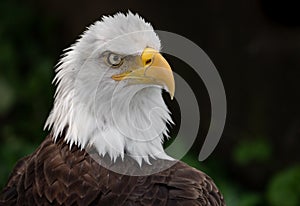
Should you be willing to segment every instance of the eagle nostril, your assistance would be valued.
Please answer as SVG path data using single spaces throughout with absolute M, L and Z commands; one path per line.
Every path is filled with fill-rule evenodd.
M 152 60 L 153 59 L 150 59 L 146 60 L 145 64 L 146 66 L 150 64 L 151 64 Z

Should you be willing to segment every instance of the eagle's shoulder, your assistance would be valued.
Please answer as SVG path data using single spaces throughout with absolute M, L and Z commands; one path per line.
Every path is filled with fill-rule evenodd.
M 106 175 L 107 171 L 103 169 L 94 161 L 90 158 L 86 152 L 74 147 L 70 150 L 69 146 L 60 138 L 55 144 L 50 135 L 48 136 L 36 150 L 30 155 L 20 160 L 16 165 L 6 185 L 0 195 L 0 203 L 6 205 L 81 205 L 88 205 L 97 200 L 99 196 L 107 191 L 104 184 L 105 181 L 99 181 Z
M 178 161 L 175 165 L 170 168 L 170 172 L 169 181 L 166 183 L 169 188 L 169 200 L 173 203 L 169 205 L 176 205 L 177 201 L 184 205 L 213 205 L 211 206 L 218 205 L 225 205 L 224 199 L 222 195 L 213 181 L 209 176 L 202 172 L 180 161 Z
M 31 155 L 29 155 L 19 160 L 16 164 L 14 168 L 9 177 L 7 184 L 3 189 L 0 195 L 0 205 L 15 205 L 16 203 L 16 199 L 18 195 L 16 186 L 18 183 L 22 175 L 26 169 L 26 164 L 31 157 Z
M 119 186 L 119 190 L 115 191 L 120 194 L 124 194 L 124 191 L 128 191 L 131 195 L 128 195 L 124 205 L 163 205 L 167 206 L 186 205 L 191 206 L 195 205 L 202 206 L 225 206 L 224 198 L 223 197 L 210 177 L 204 173 L 180 161 L 170 164 L 170 161 L 166 160 L 156 160 L 151 162 L 153 166 L 160 166 L 164 164 L 173 165 L 167 169 L 161 171 L 147 176 L 128 177 L 127 181 L 123 181 Z

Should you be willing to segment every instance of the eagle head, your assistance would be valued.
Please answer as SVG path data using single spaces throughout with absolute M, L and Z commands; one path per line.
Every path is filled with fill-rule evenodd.
M 103 17 L 101 21 L 97 21 L 87 29 L 74 45 L 68 48 L 56 68 L 56 75 L 53 81 L 57 86 L 53 108 L 45 124 L 45 128 L 51 129 L 54 140 L 63 135 L 64 140 L 71 146 L 75 144 L 82 149 L 95 148 L 98 153 L 103 156 L 107 154 L 114 160 L 128 154 L 140 164 L 144 161 L 150 163 L 148 158 L 172 159 L 164 151 L 162 145 L 163 138 L 168 135 L 167 123 L 172 123 L 169 111 L 162 97 L 162 89 L 166 90 L 173 99 L 175 89 L 172 71 L 168 63 L 160 53 L 161 43 L 152 26 L 139 16 L 130 12 L 126 14 L 119 13 L 113 16 Z

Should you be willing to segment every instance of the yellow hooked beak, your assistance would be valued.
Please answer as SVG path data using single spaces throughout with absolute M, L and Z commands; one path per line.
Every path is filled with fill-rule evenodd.
M 117 81 L 120 81 L 124 79 L 131 79 L 130 83 L 137 84 L 154 84 L 162 86 L 168 91 L 173 100 L 175 90 L 175 86 L 174 77 L 170 66 L 163 56 L 157 51 L 151 48 L 145 48 L 141 56 L 138 56 L 139 60 L 138 59 L 138 64 L 135 68 L 131 68 L 121 74 L 113 75 L 112 78 Z

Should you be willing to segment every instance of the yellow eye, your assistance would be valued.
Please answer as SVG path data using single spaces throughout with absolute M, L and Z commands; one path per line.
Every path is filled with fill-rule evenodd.
M 117 54 L 113 53 L 110 53 L 107 57 L 107 61 L 111 66 L 116 67 L 120 66 L 121 65 L 123 60 L 121 56 Z

